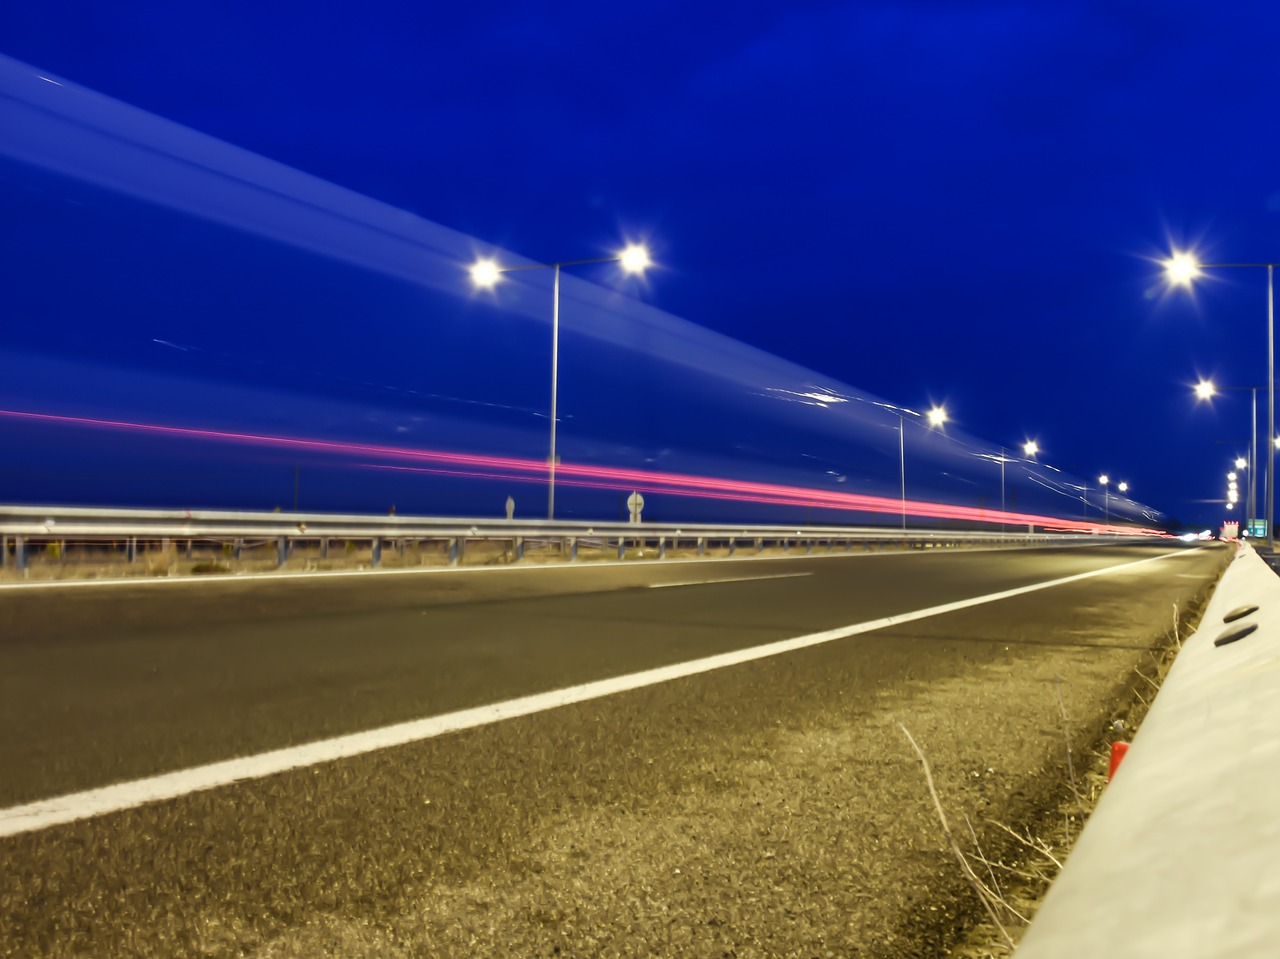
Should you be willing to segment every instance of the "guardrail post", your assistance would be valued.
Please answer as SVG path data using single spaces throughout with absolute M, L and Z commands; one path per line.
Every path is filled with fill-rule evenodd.
M 0 536 L 0 569 L 7 569 L 9 562 L 9 536 Z
M 132 563 L 136 561 L 137 555 L 137 544 L 136 537 L 130 537 L 127 542 L 126 549 L 126 558 L 128 563 Z
M 329 539 L 325 537 L 320 540 L 320 558 L 327 559 L 329 554 Z
M 189 560 L 192 558 L 193 548 L 193 540 L 188 537 L 185 542 L 184 552 L 185 558 Z
M 15 565 L 17 572 L 25 578 L 28 574 L 25 537 L 19 535 L 14 537 L 15 561 Z
M 459 565 L 460 553 L 460 540 L 457 536 L 449 539 L 448 554 L 448 565 L 455 566 Z
M 288 541 L 286 537 L 282 536 L 277 538 L 277 568 L 285 567 L 288 556 Z
M 516 562 L 523 561 L 525 545 L 524 537 L 519 536 L 515 538 L 514 545 L 514 558 Z
M 809 539 L 805 541 L 806 549 L 806 555 L 810 555 L 813 553 L 814 543 L 813 539 Z
M 578 554 L 578 542 L 577 537 L 569 537 L 568 541 L 569 551 L 568 558 L 570 562 L 577 560 Z
M 699 536 L 696 541 L 696 551 L 699 558 L 705 554 L 705 537 Z
M 659 559 L 665 559 L 667 554 L 666 541 L 666 537 L 659 537 L 658 544 L 658 553 Z
M 763 538 L 757 537 L 754 541 L 755 552 L 758 554 L 762 552 L 763 548 Z
M 402 558 L 405 553 L 405 538 L 402 537 L 397 539 L 396 546 L 397 555 Z
M 240 538 L 234 538 L 232 553 L 234 561 L 239 562 L 241 558 L 243 546 L 243 540 Z
M 380 537 L 374 537 L 372 541 L 371 550 L 371 565 L 375 568 L 380 568 L 382 556 L 382 541 Z
M 618 546 L 617 559 L 621 560 L 625 559 L 626 541 L 624 537 L 620 537 L 618 541 Z
M 789 553 L 791 543 L 789 538 L 782 538 L 782 550 L 784 554 Z
M 728 555 L 732 557 L 736 554 L 736 539 L 730 538 L 728 545 Z

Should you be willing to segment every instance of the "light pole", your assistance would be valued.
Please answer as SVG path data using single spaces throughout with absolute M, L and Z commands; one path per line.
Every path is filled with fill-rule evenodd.
M 1104 490 L 1104 522 L 1109 523 L 1109 476 L 1104 474 L 1099 477 L 1099 481 Z
M 644 245 L 632 244 L 614 256 L 507 267 L 501 267 L 493 260 L 481 259 L 470 267 L 471 279 L 476 286 L 487 289 L 493 288 L 504 273 L 535 269 L 554 269 L 551 366 L 550 430 L 548 466 L 548 520 L 554 519 L 557 422 L 559 330 L 560 288 L 560 274 L 563 267 L 618 261 L 625 273 L 641 274 L 652 262 Z
M 904 412 L 899 412 L 900 466 L 901 528 L 905 533 L 906 525 L 906 510 L 905 465 L 905 417 Z M 934 406 L 925 414 L 930 428 L 940 428 L 948 421 L 948 415 L 944 406 Z
M 1006 463 L 1010 461 L 1006 453 L 1006 448 L 1001 445 L 999 459 L 1001 475 L 1000 479 L 1001 513 L 1006 512 Z M 1028 459 L 1034 460 L 1040 448 L 1035 440 L 1028 440 L 1023 443 L 1023 452 Z M 1004 531 L 1006 524 L 1002 514 L 1001 527 Z
M 1189 287 L 1205 268 L 1254 268 L 1265 267 L 1267 272 L 1267 356 L 1268 430 L 1268 460 L 1265 483 L 1265 502 L 1268 550 L 1275 549 L 1274 516 L 1275 414 L 1274 323 L 1274 268 L 1279 264 L 1275 262 L 1240 263 L 1200 263 L 1195 256 L 1187 252 L 1174 252 L 1164 265 L 1168 279 L 1173 284 Z
M 1257 445 L 1257 393 L 1260 387 L 1217 386 L 1210 380 L 1201 380 L 1194 388 L 1196 399 L 1203 401 L 1211 400 L 1220 391 L 1243 391 L 1247 390 L 1251 392 L 1251 406 L 1252 424 L 1250 444 L 1250 454 L 1248 462 L 1239 457 L 1235 462 L 1236 469 L 1249 469 L 1248 488 L 1248 515 L 1246 519 L 1246 526 L 1257 518 L 1256 499 L 1256 477 L 1258 468 Z

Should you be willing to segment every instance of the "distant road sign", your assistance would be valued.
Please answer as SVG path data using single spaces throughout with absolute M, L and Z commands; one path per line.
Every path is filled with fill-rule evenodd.
M 645 502 L 643 497 L 639 492 L 634 492 L 627 498 L 626 503 L 630 512 L 630 523 L 641 523 L 641 515 Z

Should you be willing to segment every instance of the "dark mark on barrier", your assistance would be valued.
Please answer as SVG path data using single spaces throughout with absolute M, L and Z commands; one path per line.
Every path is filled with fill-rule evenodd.
M 1214 640 L 1214 646 L 1223 646 L 1234 642 L 1248 635 L 1258 629 L 1257 624 L 1250 623 L 1224 632 Z
M 1227 623 L 1233 622 L 1255 612 L 1260 608 L 1256 605 L 1245 605 L 1234 609 L 1223 616 L 1223 621 Z

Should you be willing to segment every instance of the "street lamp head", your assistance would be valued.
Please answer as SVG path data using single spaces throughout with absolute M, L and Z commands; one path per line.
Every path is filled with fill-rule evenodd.
M 1172 285 L 1189 287 L 1195 279 L 1201 275 L 1201 269 L 1199 261 L 1193 254 L 1185 252 L 1176 252 L 1163 264 L 1167 281 Z
M 1216 395 L 1216 387 L 1211 380 L 1202 380 L 1194 387 L 1196 398 L 1200 400 L 1206 400 L 1211 398 Z
M 1128 491 L 1129 487 L 1128 483 L 1123 481 L 1118 484 L 1118 492 L 1124 493 Z
M 1104 486 L 1108 485 L 1110 481 L 1109 476 L 1104 474 L 1099 477 L 1099 483 Z
M 1035 457 L 1039 451 L 1038 443 L 1033 440 L 1029 440 L 1024 443 L 1024 452 L 1027 457 Z
M 940 427 L 948 421 L 948 415 L 944 407 L 940 406 L 933 406 L 927 413 L 928 420 L 931 427 Z
M 1227 477 L 1233 486 L 1237 479 L 1237 473 L 1233 472 L 1228 472 Z
M 619 254 L 618 259 L 624 272 L 635 274 L 640 274 L 652 264 L 647 248 L 640 244 L 630 244 Z
M 490 259 L 480 259 L 469 268 L 472 281 L 476 286 L 486 290 L 494 287 L 498 281 L 501 272 L 495 261 Z

